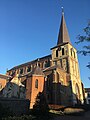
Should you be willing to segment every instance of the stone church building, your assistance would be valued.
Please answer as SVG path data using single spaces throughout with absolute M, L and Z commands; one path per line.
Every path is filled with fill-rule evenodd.
M 64 16 L 64 12 L 62 12 L 62 15 L 60 29 L 59 31 L 57 45 L 51 48 L 52 53 L 50 55 L 39 58 L 35 60 L 31 61 L 27 63 L 22 64 L 18 66 L 13 67 L 12 69 L 8 70 L 6 75 L 8 76 L 6 80 L 7 82 L 5 86 L 3 87 L 2 91 L 3 91 L 1 96 L 4 97 L 12 98 L 25 99 L 29 99 L 30 101 L 30 108 L 33 108 L 33 106 L 35 103 L 36 98 L 39 92 L 43 92 L 45 96 L 48 103 L 48 104 L 65 105 L 83 104 L 84 102 L 84 93 L 82 81 L 81 82 L 80 76 L 78 60 L 77 55 L 77 51 L 73 46 L 70 40 L 66 24 Z

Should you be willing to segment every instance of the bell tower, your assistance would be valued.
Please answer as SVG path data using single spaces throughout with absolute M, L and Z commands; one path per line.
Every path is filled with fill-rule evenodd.
M 69 72 L 69 68 L 68 63 L 69 65 L 68 61 L 69 51 L 68 44 L 71 44 L 68 32 L 65 20 L 64 16 L 64 12 L 62 9 L 62 15 L 60 29 L 59 31 L 57 45 L 55 47 L 51 48 L 52 52 L 52 64 L 55 65 L 60 65 L 61 69 L 62 68 L 67 72 Z
M 79 68 L 77 56 L 77 51 L 72 45 L 70 41 L 70 39 L 67 28 L 64 16 L 64 12 L 62 9 L 62 14 L 61 23 L 59 31 L 57 45 L 55 47 L 51 48 L 52 52 L 52 66 L 58 65 L 62 69 L 67 73 L 70 75 L 70 79 L 72 87 L 72 88 L 73 104 L 77 103 L 77 99 L 83 103 L 83 96 L 82 81 L 81 83 Z M 77 96 L 77 91 L 76 89 L 78 85 L 78 94 Z

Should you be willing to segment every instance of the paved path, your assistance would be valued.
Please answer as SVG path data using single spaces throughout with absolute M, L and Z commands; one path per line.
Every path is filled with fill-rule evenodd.
M 52 120 L 90 120 L 90 111 L 89 111 L 84 114 L 86 115 L 80 116 L 68 116 L 70 115 L 66 116 L 57 116 Z

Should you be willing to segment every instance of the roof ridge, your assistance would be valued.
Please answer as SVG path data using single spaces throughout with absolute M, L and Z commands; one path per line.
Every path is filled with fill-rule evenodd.
M 14 67 L 7 71 L 7 72 L 12 70 L 15 69 L 20 68 L 18 67 L 23 67 L 24 65 L 31 64 L 36 61 L 38 61 L 38 59 L 44 59 L 46 57 L 51 57 L 51 54 L 48 55 L 40 58 L 37 58 L 34 60 L 21 64 Z

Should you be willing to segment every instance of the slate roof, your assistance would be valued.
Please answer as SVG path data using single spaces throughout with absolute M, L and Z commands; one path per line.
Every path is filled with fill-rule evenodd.
M 62 12 L 62 16 L 60 28 L 59 32 L 57 45 L 68 42 L 70 43 L 70 40 L 67 28 L 64 16 L 64 12 Z
M 44 75 L 43 70 L 38 66 L 36 66 L 33 70 L 25 74 L 21 75 L 18 76 L 20 77 L 28 76 L 37 75 Z
M 39 60 L 40 61 L 44 60 L 45 59 L 51 58 L 51 54 L 40 58 L 38 58 L 32 61 L 28 62 L 25 63 L 14 67 L 7 71 L 8 72 L 12 70 L 20 68 L 26 66 L 33 64 Z

